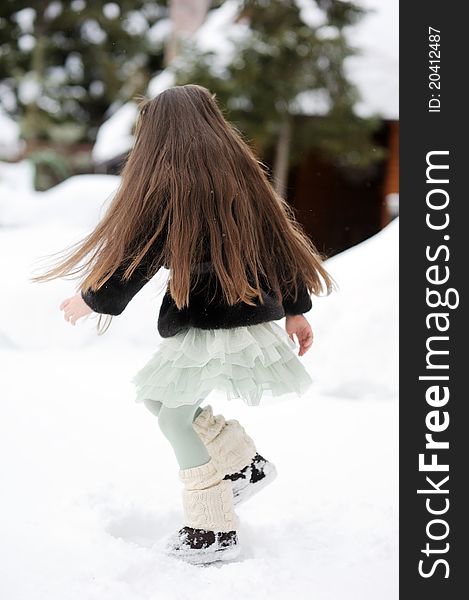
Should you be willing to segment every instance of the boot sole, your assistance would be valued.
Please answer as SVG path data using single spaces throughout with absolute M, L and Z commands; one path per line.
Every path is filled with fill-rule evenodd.
M 239 544 L 235 546 L 214 550 L 204 549 L 189 551 L 173 551 L 169 550 L 165 552 L 167 555 L 178 559 L 193 565 L 206 565 L 218 562 L 232 561 L 238 557 L 241 551 Z
M 233 501 L 234 506 L 238 506 L 245 502 L 262 490 L 273 481 L 274 481 L 277 476 L 277 471 L 273 463 L 267 462 L 264 468 L 265 477 L 254 483 L 249 483 L 234 496 Z

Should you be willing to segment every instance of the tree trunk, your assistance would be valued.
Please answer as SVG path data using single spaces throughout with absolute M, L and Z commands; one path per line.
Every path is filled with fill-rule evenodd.
M 47 36 L 46 25 L 44 17 L 44 10 L 49 6 L 50 2 L 45 2 L 42 11 L 38 11 L 35 24 L 36 42 L 31 54 L 31 62 L 30 70 L 34 75 L 37 83 L 40 88 L 40 95 L 43 91 L 46 65 L 46 54 Z M 26 105 L 24 109 L 24 120 L 26 121 L 28 129 L 26 137 L 28 142 L 32 140 L 34 142 L 39 139 L 41 131 L 41 127 L 39 123 L 39 108 L 36 99 Z
M 284 116 L 281 126 L 279 135 L 276 146 L 276 150 L 273 171 L 274 187 L 276 192 L 285 199 L 289 167 L 290 148 L 292 135 L 292 117 L 287 112 Z
M 172 30 L 166 44 L 164 61 L 167 66 L 178 54 L 180 47 L 180 42 L 185 38 L 192 36 L 204 22 L 212 0 L 169 0 L 169 13 L 171 22 Z

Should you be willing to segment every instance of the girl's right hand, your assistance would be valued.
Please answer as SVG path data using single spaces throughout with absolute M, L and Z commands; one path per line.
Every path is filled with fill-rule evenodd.
M 73 296 L 66 299 L 62 302 L 59 309 L 64 311 L 64 316 L 65 320 L 69 322 L 73 325 L 75 325 L 76 321 L 81 318 L 93 312 L 91 308 L 86 304 L 79 293 Z
M 300 346 L 298 354 L 300 356 L 304 355 L 310 348 L 313 342 L 313 333 L 310 325 L 306 318 L 302 315 L 291 315 L 286 317 L 285 327 L 288 334 L 292 341 L 295 341 L 293 335 L 296 335 Z

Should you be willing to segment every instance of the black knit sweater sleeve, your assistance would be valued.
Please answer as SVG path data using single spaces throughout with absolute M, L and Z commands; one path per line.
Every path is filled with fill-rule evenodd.
M 156 273 L 162 265 L 156 259 L 158 252 L 161 252 L 161 240 L 157 240 L 154 246 L 147 254 L 139 265 L 128 279 L 124 279 L 123 275 L 127 265 L 120 265 L 108 280 L 99 289 L 94 290 L 89 289 L 81 291 L 81 295 L 86 304 L 95 312 L 115 316 L 121 314 L 132 299 Z
M 293 290 L 284 291 L 282 295 L 282 304 L 286 315 L 299 315 L 308 312 L 312 307 L 312 303 L 311 298 L 306 286 L 303 282 L 298 282 L 298 291 L 296 301 L 294 298 Z
M 302 278 L 297 277 L 297 296 L 295 297 L 293 286 L 287 286 L 286 281 L 292 280 L 292 274 L 288 265 L 276 259 L 276 269 L 280 284 L 280 290 L 282 298 L 282 306 L 286 316 L 300 315 L 311 310 L 312 304 L 310 294 Z

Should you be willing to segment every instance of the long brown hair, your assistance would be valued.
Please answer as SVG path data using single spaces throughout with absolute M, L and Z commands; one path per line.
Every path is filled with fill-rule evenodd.
M 286 289 L 296 298 L 297 283 L 303 283 L 311 293 L 331 292 L 333 282 L 322 265 L 320 255 L 295 219 L 291 209 L 270 185 L 266 166 L 259 161 L 238 130 L 225 119 L 213 95 L 198 84 L 171 87 L 151 100 L 143 100 L 140 104 L 134 143 L 123 170 L 121 184 L 104 217 L 91 234 L 68 251 L 57 265 L 34 279 L 40 281 L 71 275 L 85 275 L 80 289 L 98 289 L 124 264 L 124 279 L 130 277 L 162 232 L 166 232 L 165 242 L 153 266 L 170 265 L 170 292 L 178 308 L 187 307 L 196 264 L 204 260 L 204 240 L 209 243 L 211 261 L 226 302 L 231 305 L 240 301 L 252 304 L 257 297 L 262 302 L 261 281 L 265 281 L 280 296 Z

